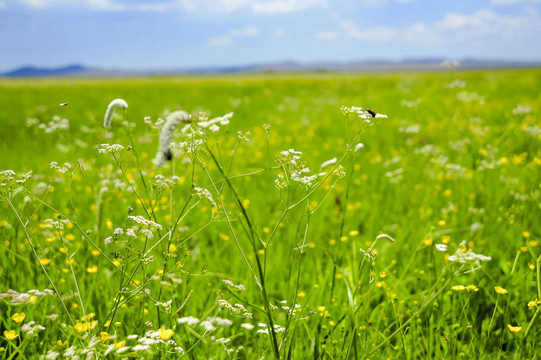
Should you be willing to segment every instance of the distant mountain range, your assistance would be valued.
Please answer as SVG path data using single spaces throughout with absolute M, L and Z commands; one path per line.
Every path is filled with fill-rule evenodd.
M 381 72 L 404 71 L 427 71 L 446 70 L 440 64 L 445 60 L 441 58 L 423 58 L 419 59 L 407 59 L 400 61 L 392 61 L 381 59 L 345 62 L 322 62 L 304 63 L 289 61 L 260 64 L 253 64 L 234 66 L 227 66 L 205 67 L 185 69 L 137 70 L 120 70 L 88 67 L 78 64 L 55 68 L 45 68 L 30 66 L 23 67 L 4 73 L 0 73 L 0 77 L 93 77 L 157 75 L 192 74 L 256 73 L 289 72 Z M 487 69 L 541 67 L 541 61 L 536 62 L 485 60 L 469 58 L 461 60 L 458 69 Z

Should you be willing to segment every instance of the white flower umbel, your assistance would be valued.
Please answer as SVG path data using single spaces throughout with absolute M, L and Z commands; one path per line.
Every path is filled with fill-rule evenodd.
M 122 99 L 119 98 L 112 101 L 108 105 L 104 119 L 104 127 L 108 128 L 109 127 L 110 127 L 112 117 L 114 113 L 117 108 L 127 109 L 128 105 L 126 101 Z
M 465 240 L 460 243 L 459 247 L 454 254 L 448 257 L 448 261 L 452 262 L 456 262 L 469 265 L 470 269 L 464 273 L 473 272 L 481 268 L 481 261 L 490 261 L 491 257 L 480 254 L 474 253 L 471 249 L 467 249 Z
M 158 151 L 153 161 L 156 166 L 160 167 L 164 164 L 166 160 L 172 160 L 172 154 L 170 148 L 173 133 L 180 123 L 185 122 L 189 122 L 191 118 L 187 112 L 180 110 L 174 112 L 167 116 L 166 121 L 160 132 L 160 141 Z
M 218 124 L 223 126 L 229 124 L 230 120 L 229 119 L 233 116 L 234 112 L 232 112 L 219 117 L 205 121 L 201 121 L 197 123 L 198 126 L 204 128 L 208 128 L 213 131 L 215 132 L 219 130 L 219 128 Z

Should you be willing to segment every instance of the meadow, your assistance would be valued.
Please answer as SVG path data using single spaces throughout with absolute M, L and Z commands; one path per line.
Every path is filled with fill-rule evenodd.
M 276 74 L 103 79 L 0 79 L 0 356 L 4 359 L 121 358 L 264 359 L 538 359 L 541 355 L 541 197 L 540 69 L 380 74 Z M 193 119 L 180 125 L 173 134 L 172 160 L 158 168 L 154 162 L 165 120 L 180 109 L 190 113 Z M 116 110 L 110 128 L 102 126 L 107 105 L 115 98 L 125 99 L 129 108 Z

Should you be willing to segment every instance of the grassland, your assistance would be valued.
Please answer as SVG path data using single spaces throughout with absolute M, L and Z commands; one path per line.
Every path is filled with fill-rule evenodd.
M 121 357 L 215 359 L 227 358 L 444 359 L 532 359 L 540 357 L 541 321 L 540 237 L 541 233 L 541 130 L 539 126 L 541 70 L 356 75 L 342 74 L 268 75 L 126 79 L 0 80 L 0 177 L 2 181 L 0 208 L 0 345 L 2 358 Z M 211 119 L 234 111 L 230 124 L 190 136 L 177 131 L 173 141 L 185 143 L 166 166 L 158 168 L 152 163 L 159 141 L 159 130 L 153 124 L 179 108 L 191 112 L 196 123 L 202 111 Z M 102 124 L 106 106 L 115 98 L 124 98 L 129 105 L 106 130 Z M 363 106 L 389 117 L 366 121 L 354 110 L 344 115 L 341 106 Z M 304 166 L 317 175 L 309 185 L 294 180 Z M 99 144 L 121 144 L 125 150 L 98 153 Z M 321 169 L 321 164 L 335 157 L 337 161 Z

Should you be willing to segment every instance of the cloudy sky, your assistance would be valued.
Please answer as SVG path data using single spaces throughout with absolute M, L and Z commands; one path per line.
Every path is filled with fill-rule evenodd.
M 292 60 L 303 62 L 378 59 L 400 60 L 405 58 L 438 57 L 457 59 L 468 57 L 513 60 L 541 60 L 541 0 L 460 0 L 452 1 L 418 0 L 120 0 L 0 0 L 0 72 L 24 65 L 52 67 L 75 63 L 108 68 L 163 70 L 207 66 L 224 66 Z

